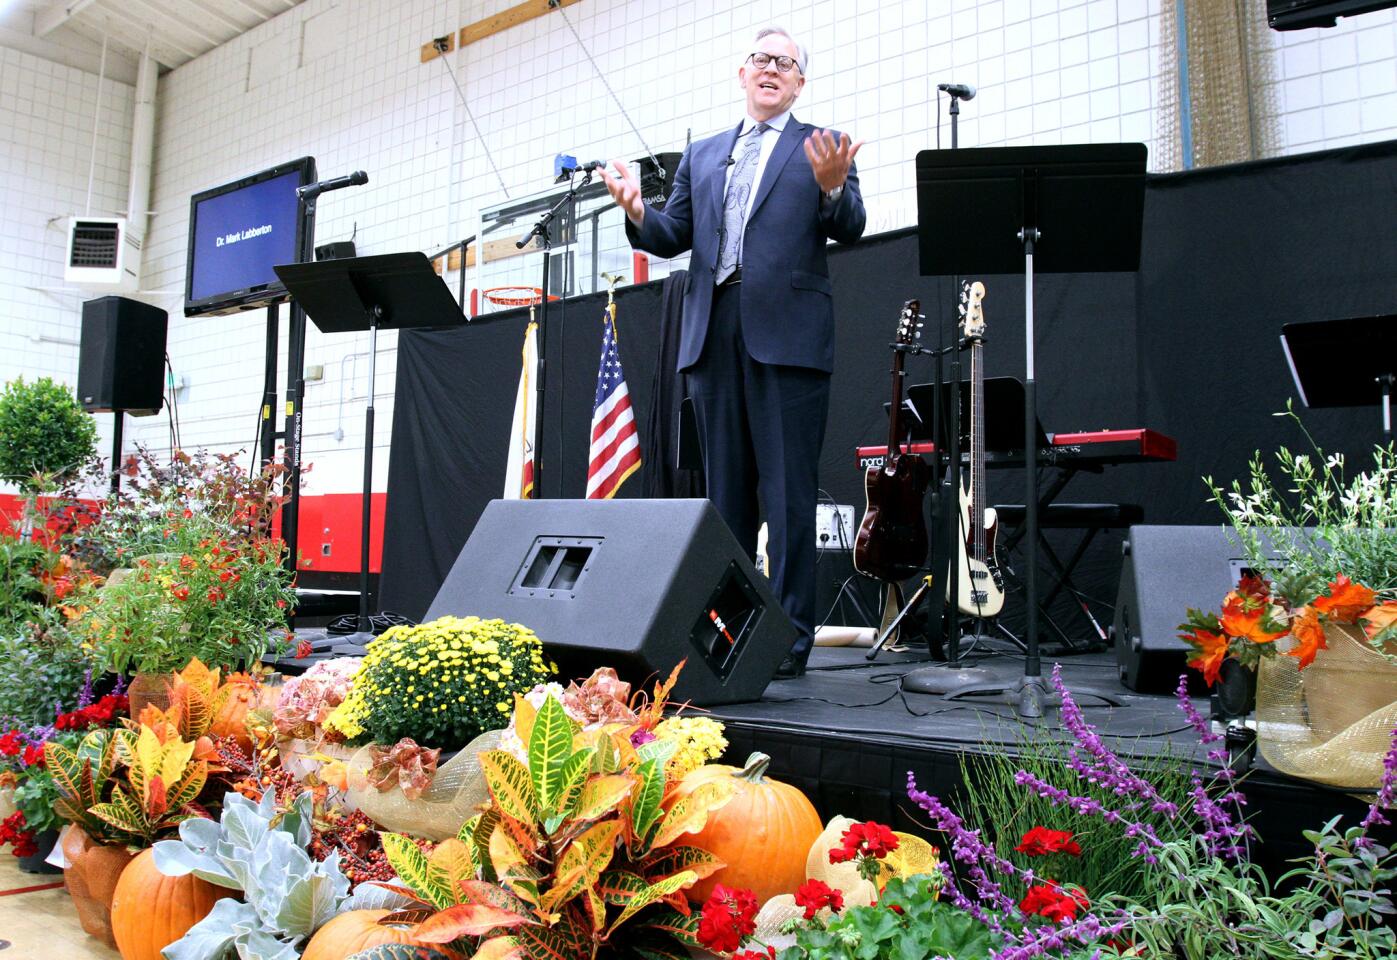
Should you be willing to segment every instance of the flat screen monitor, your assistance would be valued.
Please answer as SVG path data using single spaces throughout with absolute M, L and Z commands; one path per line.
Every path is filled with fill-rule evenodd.
M 267 305 L 287 299 L 286 290 L 272 268 L 277 264 L 301 262 L 300 239 L 306 232 L 296 188 L 316 181 L 315 159 L 304 157 L 192 196 L 190 210 L 185 316 L 224 314 Z

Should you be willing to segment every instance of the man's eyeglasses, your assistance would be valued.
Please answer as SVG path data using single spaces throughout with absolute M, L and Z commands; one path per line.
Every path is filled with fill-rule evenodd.
M 778 56 L 774 57 L 766 53 L 758 52 L 750 54 L 748 60 L 759 70 L 763 70 L 774 62 L 778 71 L 784 74 L 799 66 L 794 58 L 787 56 Z

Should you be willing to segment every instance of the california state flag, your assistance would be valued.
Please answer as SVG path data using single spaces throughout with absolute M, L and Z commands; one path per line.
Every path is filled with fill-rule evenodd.
M 522 366 L 510 435 L 503 499 L 532 499 L 534 495 L 534 441 L 537 416 L 536 397 L 538 362 L 537 345 L 537 322 L 531 322 L 527 325 L 522 354 Z

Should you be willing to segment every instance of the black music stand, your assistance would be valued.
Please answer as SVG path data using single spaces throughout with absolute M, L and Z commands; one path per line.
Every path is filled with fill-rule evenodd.
M 1024 273 L 1025 280 L 1025 320 L 1024 437 L 1037 430 L 1035 365 L 1034 272 L 1110 272 L 1138 270 L 1143 214 L 1146 146 L 1125 143 L 922 151 L 916 156 L 920 268 L 922 276 Z M 992 690 L 972 680 L 973 692 L 1006 694 L 1021 717 L 1041 717 L 1047 696 L 1038 649 L 1037 546 L 1038 529 L 1037 448 L 1025 445 L 1026 656 L 1023 674 L 1011 688 L 1000 684 Z M 939 665 L 914 672 L 947 670 Z
M 1357 407 L 1377 405 L 1380 410 L 1384 444 L 1391 441 L 1391 392 L 1397 372 L 1397 314 L 1344 319 L 1286 323 L 1282 326 L 1281 343 L 1300 398 L 1307 408 Z M 1344 363 L 1335 363 L 1334 357 L 1344 356 Z
M 289 292 L 322 333 L 370 331 L 368 399 L 365 415 L 365 437 L 361 521 L 360 598 L 356 633 L 339 638 L 340 642 L 331 648 L 334 653 L 361 655 L 373 635 L 369 614 L 370 515 L 372 480 L 376 346 L 378 329 L 392 329 L 459 326 L 466 318 L 442 278 L 435 273 L 425 253 L 415 252 L 282 265 L 273 267 Z

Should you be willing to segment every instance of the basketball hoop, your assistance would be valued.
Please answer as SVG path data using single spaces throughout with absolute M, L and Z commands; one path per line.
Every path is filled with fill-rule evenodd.
M 485 300 L 499 307 L 533 306 L 541 302 L 543 295 L 542 288 L 523 286 L 503 286 L 483 290 L 482 295 Z M 548 300 L 557 301 L 560 297 L 550 294 Z

